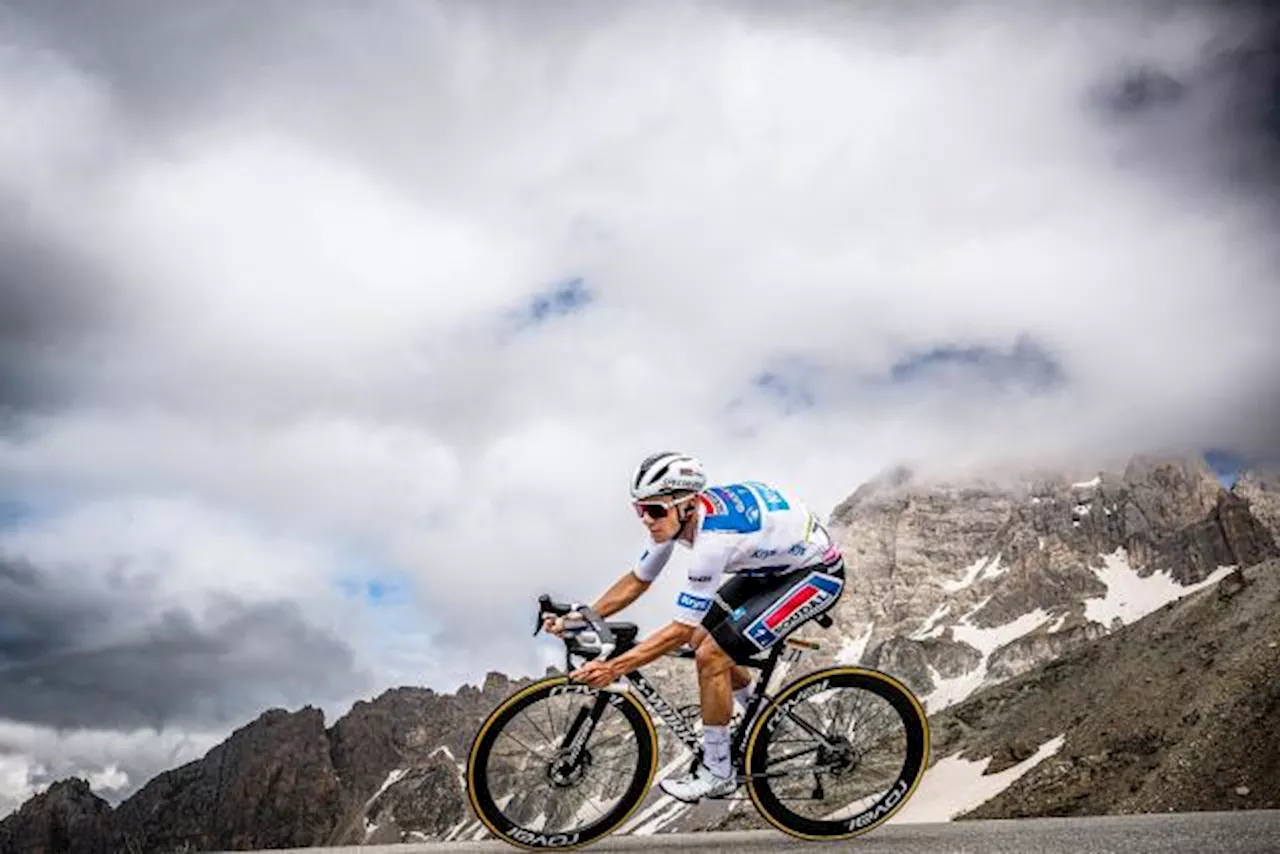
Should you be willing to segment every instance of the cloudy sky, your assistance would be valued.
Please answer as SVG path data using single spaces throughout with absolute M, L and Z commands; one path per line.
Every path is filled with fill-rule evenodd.
M 1258 53 L 1262 23 L 1247 4 L 1024 4 L 995 18 L 991 4 L 813 3 L 548 3 L 20 2 L 0 4 L 0 815 L 51 779 L 77 772 L 114 800 L 162 769 L 196 756 L 267 706 L 321 705 L 331 715 L 390 686 L 415 683 L 449 691 L 492 670 L 537 672 L 551 646 L 530 638 L 536 594 L 592 598 L 637 556 L 644 536 L 627 503 L 626 477 L 647 452 L 673 446 L 702 455 L 718 481 L 750 476 L 794 486 L 823 514 L 867 477 L 897 462 L 968 467 L 1114 456 L 1150 448 L 1221 449 L 1250 458 L 1280 451 L 1280 307 L 1274 54 Z M 648 628 L 667 617 L 665 594 L 637 609 Z

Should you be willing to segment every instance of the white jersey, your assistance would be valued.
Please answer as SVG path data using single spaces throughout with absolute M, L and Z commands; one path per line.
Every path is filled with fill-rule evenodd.
M 709 487 L 699 495 L 699 522 L 692 545 L 678 539 L 659 544 L 651 543 L 641 558 L 634 574 L 644 581 L 653 582 L 672 559 L 687 565 L 687 580 L 677 598 L 676 621 L 691 625 L 699 625 L 726 573 L 772 574 L 820 564 L 835 559 L 839 554 L 822 524 L 805 504 L 761 482 L 748 482 Z

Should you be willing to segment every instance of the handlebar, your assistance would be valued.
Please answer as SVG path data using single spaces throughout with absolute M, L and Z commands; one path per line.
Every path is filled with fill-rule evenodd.
M 544 617 L 548 615 L 563 617 L 575 615 L 582 620 L 583 627 L 573 626 L 579 636 L 587 627 L 595 634 L 600 646 L 600 653 L 596 656 L 596 660 L 603 660 L 609 657 L 616 647 L 616 636 L 596 611 L 584 604 L 555 602 L 548 594 L 543 594 L 539 599 L 539 608 L 534 633 L 534 637 L 542 630 Z M 566 628 L 570 628 L 569 621 L 566 621 Z

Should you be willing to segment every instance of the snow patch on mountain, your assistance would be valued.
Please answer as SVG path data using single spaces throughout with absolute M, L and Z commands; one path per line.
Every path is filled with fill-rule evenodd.
M 1005 624 L 986 628 L 973 626 L 970 622 L 972 612 L 956 625 L 952 627 L 953 636 L 958 640 L 968 644 L 983 653 L 984 661 L 997 649 L 1033 631 L 1053 616 L 1040 607 Z
M 1094 570 L 1098 578 L 1108 589 L 1104 596 L 1084 600 L 1085 618 L 1109 627 L 1117 621 L 1126 625 L 1144 617 L 1171 602 L 1216 583 L 1234 570 L 1234 566 L 1220 567 L 1200 582 L 1183 586 L 1167 572 L 1159 571 L 1143 577 L 1130 564 L 1124 548 L 1102 556 L 1103 566 Z
M 967 588 L 982 578 L 995 577 L 1002 574 L 1007 570 L 1000 568 L 1001 555 L 997 554 L 994 558 L 984 557 L 978 559 L 966 569 L 964 576 L 957 581 L 943 580 L 940 585 L 946 592 L 953 593 Z
M 946 678 L 930 665 L 929 674 L 935 688 L 921 699 L 928 712 L 932 713 L 964 700 L 984 685 L 987 679 L 991 655 L 998 649 L 1038 628 L 1054 617 L 1041 607 L 1022 615 L 1008 623 L 991 627 L 980 627 L 972 624 L 971 617 L 987 603 L 988 598 L 971 610 L 956 624 L 949 626 L 935 626 L 921 636 L 918 632 L 913 638 L 922 639 L 949 631 L 955 640 L 971 646 L 983 655 L 978 665 L 967 672 L 956 677 Z
M 390 771 L 377 791 L 366 801 L 366 809 L 373 804 L 373 802 L 391 786 L 404 776 L 408 769 L 398 768 Z
M 911 799 L 888 823 L 908 824 L 952 821 L 955 817 L 979 806 L 1002 792 L 1040 763 L 1057 753 L 1065 743 L 1064 733 L 1039 746 L 1036 752 L 1025 760 L 998 773 L 987 775 L 985 771 L 992 761 L 991 757 L 980 760 L 966 760 L 955 754 L 941 758 L 928 770 Z
M 937 635 L 947 628 L 939 622 L 948 613 L 951 607 L 951 602 L 942 602 L 920 628 L 907 637 L 914 640 L 924 640 Z
M 836 656 L 837 661 L 844 664 L 855 664 L 859 663 L 873 634 L 874 625 L 869 625 L 864 632 L 855 637 L 846 638 Z
M 928 666 L 928 673 L 935 686 L 933 690 L 920 699 L 927 712 L 931 714 L 962 701 L 982 687 L 987 675 L 987 663 L 985 659 L 979 666 L 957 677 L 945 678 L 932 666 Z

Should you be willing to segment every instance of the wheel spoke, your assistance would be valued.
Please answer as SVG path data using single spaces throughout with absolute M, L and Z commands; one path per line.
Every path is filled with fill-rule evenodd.
M 552 678 L 539 691 L 526 691 L 504 701 L 472 747 L 470 767 L 474 778 L 473 807 L 495 835 L 516 841 L 542 834 L 538 847 L 555 847 L 572 839 L 580 844 L 613 831 L 645 796 L 656 762 L 652 725 L 643 709 L 631 698 L 620 701 L 597 694 L 551 693 L 563 681 Z M 560 743 L 578 735 L 586 738 L 571 754 Z M 524 751 L 497 749 L 504 737 Z M 570 731 L 576 715 L 589 732 Z M 589 718 L 581 715 L 587 708 L 593 712 Z
M 808 838 L 841 838 L 865 831 L 887 819 L 922 774 L 927 746 L 927 724 L 917 703 L 898 684 L 872 671 L 855 668 L 832 668 L 802 677 L 779 691 L 777 701 L 754 731 L 748 784 L 759 808 L 785 830 Z M 806 695 L 802 703 L 783 712 L 778 709 L 790 698 L 820 681 L 826 681 L 825 691 Z M 825 732 L 813 725 L 814 719 L 823 722 Z M 849 826 L 853 817 L 860 816 L 857 827 Z M 818 735 L 817 743 L 804 734 Z M 864 814 L 874 806 L 877 812 Z

